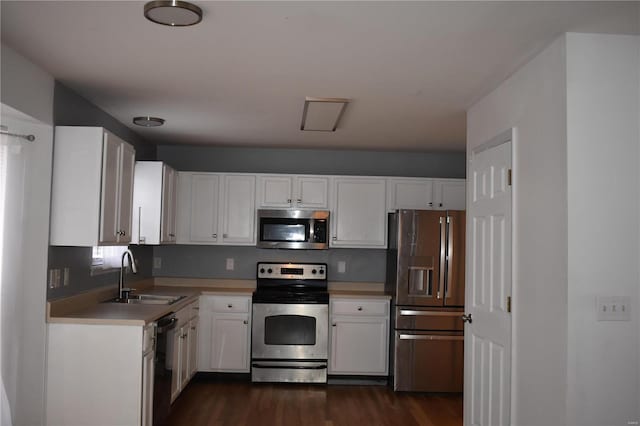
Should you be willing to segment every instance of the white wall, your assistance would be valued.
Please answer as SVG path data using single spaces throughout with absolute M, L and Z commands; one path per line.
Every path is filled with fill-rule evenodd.
M 511 127 L 517 128 L 513 148 L 514 197 L 513 224 L 513 280 L 512 425 L 556 426 L 564 424 L 566 383 L 565 374 L 567 344 L 566 325 L 567 318 L 566 211 L 566 193 L 565 40 L 562 36 L 468 111 L 467 120 L 467 152 Z
M 624 424 L 640 420 L 639 292 L 640 288 L 640 124 L 640 37 L 569 33 L 556 41 L 468 111 L 468 151 L 510 127 L 516 127 L 514 148 L 514 278 L 512 423 L 518 425 L 597 425 Z M 633 303 L 633 320 L 629 322 L 596 322 L 596 299 L 597 295 L 631 296 Z
M 640 257 L 640 201 L 638 192 L 640 159 L 639 105 L 638 80 L 640 72 L 639 36 L 567 34 L 567 69 L 568 235 L 569 320 L 567 424 L 587 425 L 622 424 L 640 420 L 638 401 L 639 353 L 638 290 L 640 283 L 638 264 Z M 629 296 L 633 299 L 632 322 L 597 322 L 596 296 Z
M 24 145 L 27 152 L 23 225 L 23 247 L 17 257 L 22 273 L 20 279 L 15 282 L 3 283 L 2 298 L 3 308 L 10 304 L 12 316 L 8 327 L 3 317 L 2 348 L 2 375 L 15 375 L 16 380 L 5 381 L 15 425 L 39 425 L 44 423 L 45 358 L 46 332 L 45 316 L 47 261 L 53 132 L 52 128 L 54 79 L 36 66 L 12 50 L 3 45 L 1 49 L 2 60 L 1 77 L 1 102 L 10 107 L 2 109 L 2 119 L 11 116 L 13 130 L 35 134 L 37 141 Z

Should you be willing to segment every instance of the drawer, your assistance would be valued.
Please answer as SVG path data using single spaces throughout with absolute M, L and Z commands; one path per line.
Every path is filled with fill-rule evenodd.
M 335 299 L 331 301 L 331 315 L 347 315 L 370 316 L 387 316 L 389 309 L 389 302 L 386 300 L 378 300 L 346 299 Z
M 220 296 L 222 297 L 215 296 L 213 300 L 212 309 L 215 312 L 221 312 L 248 313 L 250 310 L 250 298 L 244 297 L 234 297 Z

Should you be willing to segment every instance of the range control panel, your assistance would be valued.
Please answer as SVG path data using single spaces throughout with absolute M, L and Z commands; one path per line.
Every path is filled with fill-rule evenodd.
M 327 270 L 327 265 L 323 263 L 279 263 L 261 262 L 257 264 L 257 275 L 258 279 L 283 279 L 306 280 L 326 280 Z

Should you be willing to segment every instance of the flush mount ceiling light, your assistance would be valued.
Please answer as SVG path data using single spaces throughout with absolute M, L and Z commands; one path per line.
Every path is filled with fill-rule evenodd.
M 161 118 L 155 117 L 145 116 L 141 116 L 139 117 L 134 117 L 133 119 L 133 123 L 139 126 L 148 127 L 155 127 L 162 126 L 165 122 L 165 120 Z
M 170 0 L 159 0 L 157 1 L 151 1 L 145 4 L 144 9 L 144 16 L 149 20 L 155 23 L 170 26 L 190 26 L 199 23 L 202 19 L 202 10 L 197 6 L 186 1 Z
M 328 98 L 306 97 L 302 116 L 301 131 L 335 131 L 347 105 L 352 100 L 344 98 Z

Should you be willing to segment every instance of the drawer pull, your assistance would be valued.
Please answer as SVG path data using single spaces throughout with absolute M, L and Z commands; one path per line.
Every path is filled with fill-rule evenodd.
M 364 310 L 363 309 L 362 306 L 358 306 L 357 310 L 360 311 Z
M 248 320 L 244 320 L 243 323 L 244 324 L 246 324 L 244 325 L 248 324 Z
M 407 310 L 400 310 L 400 316 L 435 316 L 454 317 L 458 317 L 462 314 L 459 312 L 449 312 L 429 311 Z
M 233 305 L 232 304 L 228 304 L 227 307 L 229 308 L 233 308 Z

